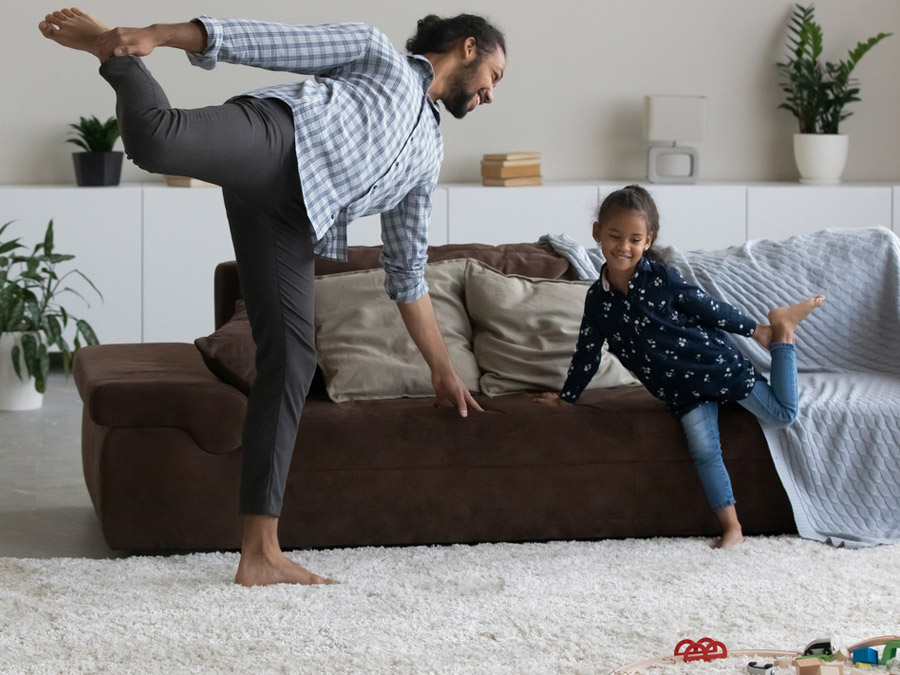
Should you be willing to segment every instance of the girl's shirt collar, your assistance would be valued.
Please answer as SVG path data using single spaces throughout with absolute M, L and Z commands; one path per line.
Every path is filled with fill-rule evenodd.
M 643 255 L 638 263 L 629 283 L 629 289 L 633 286 L 633 282 L 641 273 L 649 268 L 649 262 Z M 609 292 L 612 287 L 608 279 L 607 270 L 607 263 L 604 262 L 600 272 L 601 285 L 604 291 Z

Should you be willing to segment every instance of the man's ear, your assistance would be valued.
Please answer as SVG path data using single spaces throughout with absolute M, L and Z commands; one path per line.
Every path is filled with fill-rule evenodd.
M 467 37 L 462 43 L 462 51 L 464 60 L 469 61 L 477 56 L 477 45 L 474 37 Z

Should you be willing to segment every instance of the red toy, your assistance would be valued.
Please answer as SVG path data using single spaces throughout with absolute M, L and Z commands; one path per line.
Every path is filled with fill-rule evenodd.
M 682 640 L 675 646 L 674 656 L 681 656 L 684 662 L 702 660 L 708 662 L 719 659 L 727 658 L 728 654 L 727 648 L 722 642 L 716 641 L 708 637 L 704 637 L 697 641 L 686 639 Z

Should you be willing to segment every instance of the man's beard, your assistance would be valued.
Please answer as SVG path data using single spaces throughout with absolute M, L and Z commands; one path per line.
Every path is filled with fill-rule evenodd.
M 462 119 L 469 111 L 469 104 L 478 92 L 470 92 L 469 88 L 473 86 L 477 69 L 484 57 L 479 57 L 474 61 L 459 68 L 454 74 L 450 84 L 450 95 L 443 101 L 447 111 L 457 119 Z

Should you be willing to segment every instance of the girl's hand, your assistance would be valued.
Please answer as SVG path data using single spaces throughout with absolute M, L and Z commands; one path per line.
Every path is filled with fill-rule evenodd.
M 758 324 L 752 338 L 762 346 L 767 349 L 772 341 L 772 327 L 769 325 L 764 325 Z
M 559 407 L 565 407 L 571 405 L 559 397 L 557 393 L 551 392 L 544 392 L 531 399 L 536 403 Z

